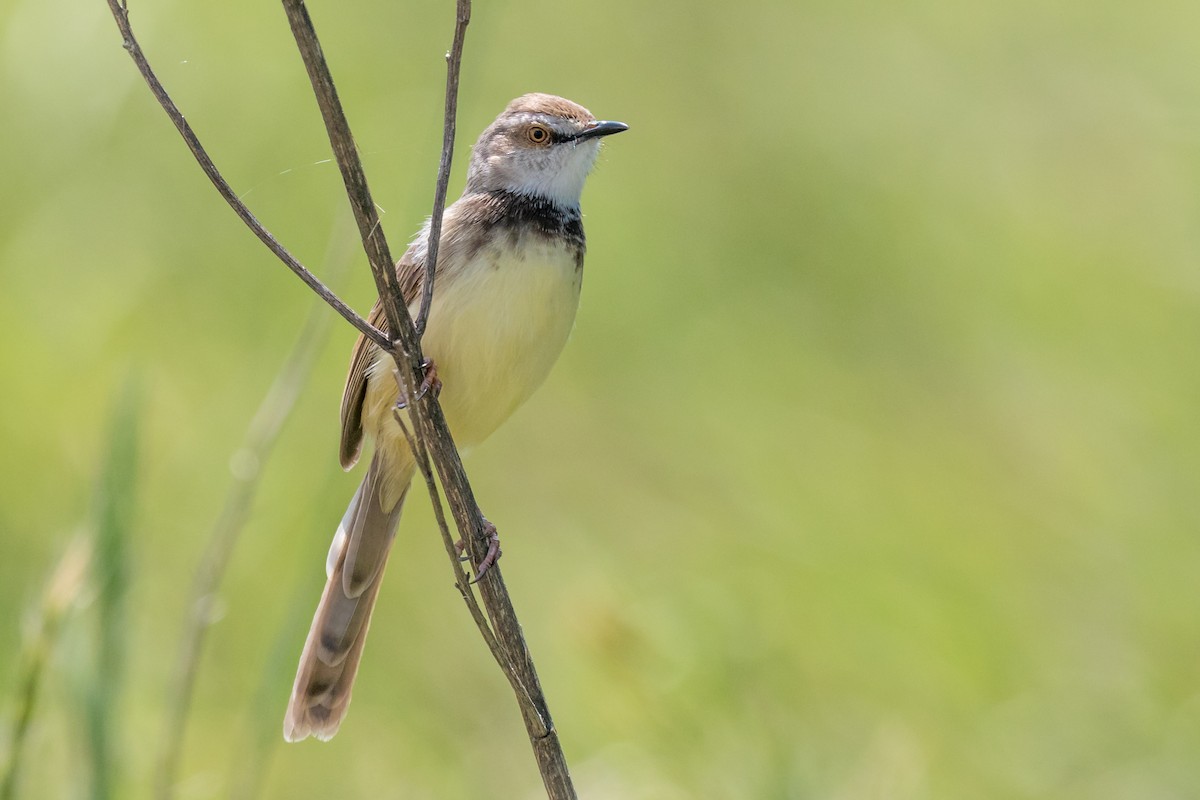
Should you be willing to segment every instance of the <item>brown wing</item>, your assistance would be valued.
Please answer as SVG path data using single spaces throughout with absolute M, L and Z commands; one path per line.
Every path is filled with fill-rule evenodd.
M 365 398 L 369 370 L 378 350 L 375 344 L 360 334 L 353 349 L 340 410 L 341 427 L 340 456 L 341 464 L 346 471 L 354 466 L 361 452 L 363 435 L 362 424 L 362 406 Z M 424 275 L 423 258 L 419 265 L 414 256 L 417 247 L 414 243 L 399 261 L 396 268 L 398 281 L 405 304 L 411 306 L 420 293 Z M 381 304 L 377 300 L 367 318 L 370 323 L 385 333 L 391 333 Z

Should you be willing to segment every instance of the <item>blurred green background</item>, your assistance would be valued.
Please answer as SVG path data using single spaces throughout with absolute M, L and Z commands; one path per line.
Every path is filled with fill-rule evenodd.
M 1200 428 L 1200 87 L 1194 3 L 873 2 L 479 2 L 467 38 L 453 197 L 460 191 L 469 143 L 511 97 L 534 89 L 563 94 L 632 129 L 609 141 L 584 196 L 590 258 L 575 336 L 546 387 L 467 463 L 483 508 L 504 534 L 504 567 L 581 792 L 587 798 L 1186 798 L 1200 796 Z M 113 797 L 148 798 L 190 582 L 232 479 L 233 452 L 311 307 L 310 294 L 248 234 L 208 184 L 134 70 L 102 1 L 8 0 L 0 10 L 0 374 L 4 385 L 0 432 L 0 709 L 14 713 L 24 626 L 71 535 L 93 516 L 118 395 L 133 380 L 140 421 L 123 619 L 124 678 L 110 689 Z M 409 504 L 346 725 L 332 743 L 284 746 L 279 731 L 296 658 L 321 585 L 327 542 L 358 480 L 337 466 L 337 409 L 353 330 L 338 320 L 277 446 L 223 587 L 200 670 L 178 786 L 178 797 L 534 798 L 541 787 L 512 698 L 458 599 L 425 501 Z M 237 191 L 303 262 L 328 274 L 350 230 L 340 182 L 280 5 L 132 1 L 135 29 L 163 80 Z M 396 252 L 431 206 L 452 2 L 311 4 Z M 20 798 L 84 797 L 90 782 L 79 692 L 99 611 L 86 589 L 54 649 L 24 753 Z M 365 311 L 374 291 L 363 258 L 355 252 L 341 293 Z

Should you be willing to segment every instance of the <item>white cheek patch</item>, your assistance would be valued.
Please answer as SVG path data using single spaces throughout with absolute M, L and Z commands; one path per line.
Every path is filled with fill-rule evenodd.
M 581 143 L 562 144 L 554 146 L 561 149 L 554 153 L 556 163 L 551 169 L 545 166 L 535 169 L 523 170 L 524 174 L 513 174 L 515 180 L 512 189 L 518 193 L 543 197 L 565 207 L 578 206 L 585 180 L 595 162 L 600 144 L 595 141 L 585 141 Z

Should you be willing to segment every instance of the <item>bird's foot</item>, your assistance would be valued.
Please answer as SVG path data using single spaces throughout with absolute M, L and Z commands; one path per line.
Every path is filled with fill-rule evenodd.
M 437 369 L 435 361 L 431 358 L 426 358 L 422 364 L 425 375 L 418 389 L 416 400 L 419 402 L 426 394 L 431 392 L 435 398 L 439 395 L 443 385 L 437 374 Z
M 418 388 L 415 401 L 418 402 L 430 392 L 435 399 L 439 395 L 443 385 L 442 381 L 438 378 L 436 363 L 432 358 L 427 358 L 421 364 L 425 376 Z M 395 406 L 401 410 L 408 408 L 408 403 L 402 393 Z
M 478 569 L 471 582 L 476 584 L 496 562 L 502 554 L 498 533 L 494 524 L 484 519 L 484 534 L 488 542 L 488 547 L 485 556 L 479 565 Z M 455 550 L 460 555 L 460 560 L 465 562 L 470 559 L 463 553 L 466 549 L 465 541 L 461 539 L 455 543 Z

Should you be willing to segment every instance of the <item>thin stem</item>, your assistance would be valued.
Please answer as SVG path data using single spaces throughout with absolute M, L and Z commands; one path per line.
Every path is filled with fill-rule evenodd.
M 457 101 L 464 40 L 471 13 L 471 0 L 456 0 L 456 25 L 451 49 L 447 56 L 447 76 L 443 130 L 444 134 L 432 215 L 420 309 L 415 325 L 418 337 L 424 336 L 433 296 L 436 266 L 456 133 Z

